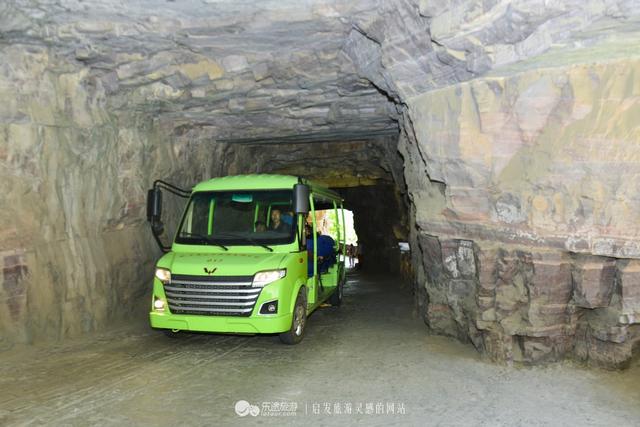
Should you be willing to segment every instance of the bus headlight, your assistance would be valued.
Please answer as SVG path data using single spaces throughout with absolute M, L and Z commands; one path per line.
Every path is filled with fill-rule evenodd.
M 171 279 L 171 274 L 170 270 L 163 268 L 156 268 L 155 275 L 155 277 L 159 279 L 163 284 L 167 284 L 170 283 Z
M 286 276 L 286 269 L 280 269 L 278 270 L 272 270 L 264 271 L 256 273 L 253 279 L 252 286 L 255 287 L 263 287 Z

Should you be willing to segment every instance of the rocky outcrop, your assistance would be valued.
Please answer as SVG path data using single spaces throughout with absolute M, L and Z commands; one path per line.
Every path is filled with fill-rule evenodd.
M 606 366 L 624 366 L 639 343 L 635 291 L 640 284 L 623 272 L 639 258 L 637 217 L 639 208 L 633 179 L 638 175 L 638 54 L 633 48 L 639 38 L 638 9 L 627 2 L 559 2 L 542 5 L 529 2 L 398 2 L 358 15 L 344 48 L 360 73 L 389 97 L 405 107 L 400 145 L 415 229 L 412 233 L 413 261 L 416 273 L 416 306 L 428 325 L 435 331 L 467 340 L 496 360 L 537 363 L 571 356 Z
M 510 249 L 485 242 L 480 243 L 457 239 L 445 239 L 423 234 L 419 240 L 427 272 L 424 289 L 418 302 L 420 312 L 426 322 L 434 331 L 468 341 L 497 361 L 536 363 L 560 360 L 569 356 L 607 367 L 623 367 L 629 362 L 640 339 L 638 325 L 625 314 L 625 305 L 637 303 L 634 298 L 624 295 L 624 271 L 630 261 L 607 259 L 544 250 Z M 629 277 L 626 281 L 627 286 L 637 287 Z
M 406 174 L 419 176 L 424 167 L 433 182 L 428 185 L 416 178 L 406 178 L 415 208 L 416 239 L 422 248 L 424 269 L 418 287 L 424 287 L 419 304 L 426 322 L 435 330 L 469 340 L 498 360 L 537 362 L 573 356 L 607 366 L 621 366 L 630 360 L 634 348 L 640 344 L 636 293 L 640 283 L 634 271 L 638 256 L 636 218 L 640 210 L 633 181 L 640 171 L 637 155 L 639 99 L 636 78 L 640 65 L 638 58 L 612 59 L 599 63 L 531 69 L 525 63 L 519 68 L 425 94 L 407 101 L 412 136 L 405 140 Z
M 0 306 L 0 341 L 3 345 L 18 341 L 24 342 L 43 341 L 82 334 L 104 327 L 127 316 L 146 299 L 154 262 L 159 253 L 144 222 L 146 190 L 157 177 L 167 177 L 188 183 L 212 173 L 212 153 L 194 140 L 169 139 L 160 125 L 149 118 L 116 116 L 105 107 L 105 88 L 88 84 L 86 69 L 78 69 L 64 61 L 47 48 L 22 45 L 3 46 L 1 48 L 0 97 L 5 101 L 0 107 L 0 192 L 3 208 L 0 212 Z
M 395 101 L 406 106 L 400 148 L 405 161 L 405 179 L 416 229 L 412 235 L 417 307 L 431 329 L 468 341 L 497 360 L 538 362 L 572 356 L 608 366 L 620 366 L 628 361 L 639 342 L 635 298 L 630 290 L 624 297 L 623 271 L 638 258 L 638 208 L 634 179 L 638 174 L 638 56 L 632 47 L 639 40 L 638 9 L 627 2 L 558 2 L 542 6 L 529 2 L 459 2 L 395 2 L 356 16 L 344 52 L 355 62 L 358 72 Z M 626 289 L 640 287 L 630 275 Z

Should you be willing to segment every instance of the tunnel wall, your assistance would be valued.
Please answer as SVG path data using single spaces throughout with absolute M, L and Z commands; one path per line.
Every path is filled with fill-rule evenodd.
M 401 143 L 415 229 L 412 239 L 419 252 L 413 255 L 417 266 L 416 303 L 426 323 L 435 331 L 468 341 L 497 360 L 535 363 L 571 357 L 610 367 L 625 366 L 640 343 L 640 275 L 639 218 L 640 127 L 640 87 L 636 77 L 640 71 L 640 61 L 618 61 L 602 64 L 577 65 L 545 70 L 525 70 L 509 75 L 478 79 L 410 99 L 405 122 L 408 133 Z
M 160 255 L 145 221 L 146 191 L 157 177 L 188 185 L 211 173 L 215 152 L 192 139 L 171 136 L 169 132 L 149 117 L 130 115 L 120 116 L 107 107 L 105 89 L 76 63 L 69 64 L 46 49 L 32 46 L 3 46 L 0 52 L 0 99 L 0 196 L 2 200 L 0 242 L 0 343 L 48 341 L 95 331 L 131 315 L 133 309 L 145 307 L 155 261 Z
M 640 293 L 638 227 L 639 118 L 637 28 L 638 9 L 623 1 L 613 1 L 602 7 L 598 1 L 562 2 L 531 8 L 529 2 L 509 2 L 509 7 L 469 0 L 454 3 L 405 1 L 390 2 L 371 12 L 357 15 L 344 49 L 362 75 L 405 111 L 401 120 L 404 131 L 399 147 L 403 156 L 410 207 L 412 258 L 416 276 L 416 307 L 432 330 L 468 341 L 495 360 L 537 363 L 571 357 L 610 367 L 625 366 L 639 346 Z

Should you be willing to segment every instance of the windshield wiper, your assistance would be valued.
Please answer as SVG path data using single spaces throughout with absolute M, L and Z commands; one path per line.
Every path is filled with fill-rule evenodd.
M 231 237 L 246 239 L 246 240 L 255 245 L 260 246 L 272 252 L 274 251 L 274 249 L 267 245 L 262 243 L 260 243 L 248 236 L 230 232 L 224 232 L 222 233 L 217 233 L 217 235 L 221 235 Z
M 190 237 L 194 237 L 203 240 L 208 243 L 208 244 L 213 245 L 220 247 L 226 251 L 228 251 L 228 249 L 226 246 L 219 243 L 214 242 L 213 239 L 208 236 L 202 235 L 202 234 L 186 232 L 181 232 L 180 235 L 182 235 Z
M 262 247 L 272 252 L 275 250 L 269 246 L 265 244 L 260 243 L 256 241 L 250 237 L 246 236 L 245 238 L 250 242 L 254 244 Z

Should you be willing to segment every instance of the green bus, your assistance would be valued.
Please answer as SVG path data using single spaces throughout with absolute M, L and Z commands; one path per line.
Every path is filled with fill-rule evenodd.
M 190 192 L 157 180 L 148 194 L 147 213 L 155 238 L 166 253 L 157 261 L 152 294 L 150 323 L 153 328 L 162 329 L 170 335 L 183 331 L 250 334 L 280 334 L 281 342 L 294 345 L 303 339 L 308 315 L 328 300 L 332 305 L 341 305 L 345 279 L 345 227 L 343 201 L 337 193 L 310 181 L 298 177 L 281 175 L 242 175 L 216 178 L 197 184 Z M 162 233 L 162 189 L 189 199 L 171 246 L 163 246 L 160 237 Z M 332 236 L 319 234 L 316 217 L 320 211 L 333 222 Z

